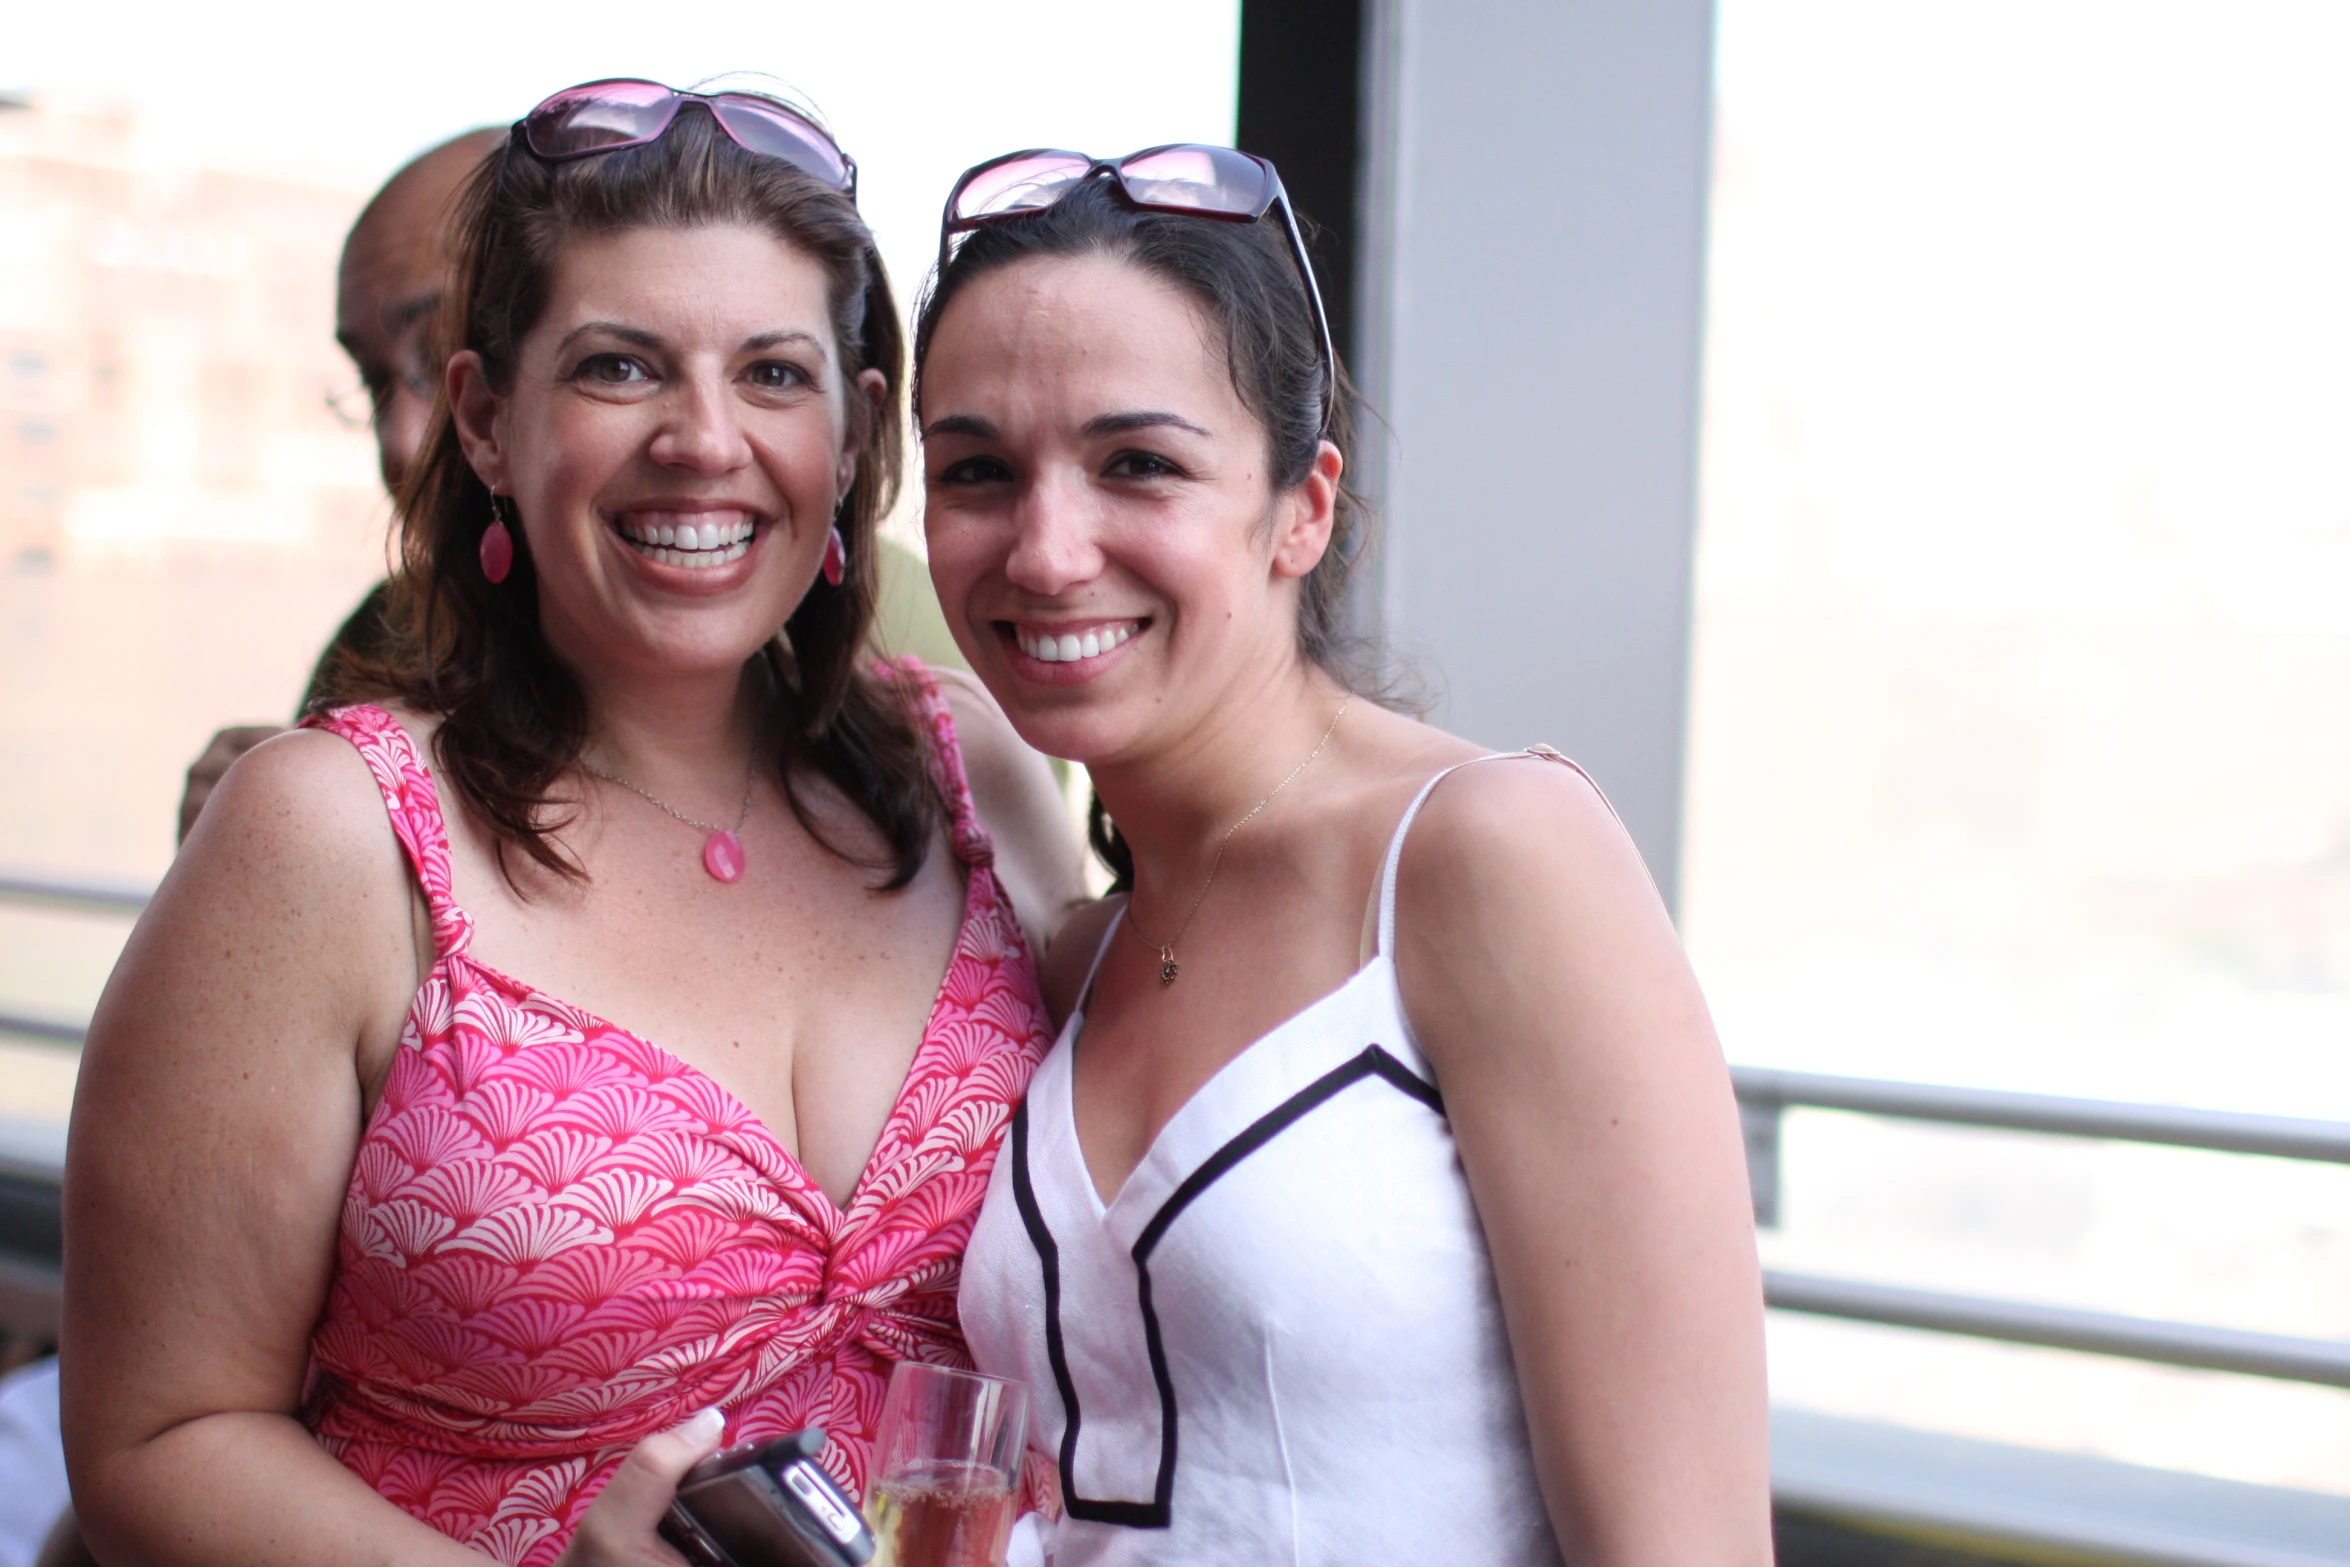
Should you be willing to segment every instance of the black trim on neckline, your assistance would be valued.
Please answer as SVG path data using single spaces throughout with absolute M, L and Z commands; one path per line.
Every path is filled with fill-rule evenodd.
M 1027 1099 L 1016 1109 L 1012 1127 L 1012 1178 L 1016 1205 L 1040 1264 L 1044 1297 L 1046 1350 L 1066 1418 L 1057 1460 L 1065 1513 L 1077 1519 L 1142 1529 L 1169 1528 L 1177 1451 L 1177 1402 L 1153 1295 L 1149 1258 L 1177 1217 L 1213 1184 L 1299 1120 L 1357 1082 L 1375 1076 L 1443 1116 L 1441 1093 L 1376 1043 L 1297 1092 L 1220 1147 L 1185 1179 L 1154 1215 L 1131 1248 L 1147 1350 L 1161 1409 L 1161 1452 L 1153 1500 L 1146 1502 L 1092 1500 L 1079 1495 L 1074 1482 L 1074 1465 L 1082 1418 L 1061 1329 L 1058 1249 L 1036 1201 L 1029 1173 Z

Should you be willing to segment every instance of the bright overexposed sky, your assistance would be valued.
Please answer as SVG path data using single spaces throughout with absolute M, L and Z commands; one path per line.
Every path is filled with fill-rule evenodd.
M 1147 4 L 1073 0 L 862 0 L 856 4 L 721 0 L 679 6 L 650 0 L 580 0 L 560 7 L 491 0 L 406 0 L 321 6 L 313 0 L 103 0 L 13 7 L 0 57 L 0 89 L 125 104 L 139 113 L 144 157 L 159 164 L 265 171 L 354 188 L 369 188 L 416 150 L 473 125 L 510 123 L 546 94 L 577 81 L 622 74 L 682 84 L 733 70 L 759 70 L 786 80 L 818 105 L 861 169 L 861 199 L 904 297 L 929 265 L 939 205 L 956 172 L 987 155 L 1042 143 L 1115 154 L 1160 141 L 1232 139 L 1238 30 L 1238 0 L 1153 0 Z

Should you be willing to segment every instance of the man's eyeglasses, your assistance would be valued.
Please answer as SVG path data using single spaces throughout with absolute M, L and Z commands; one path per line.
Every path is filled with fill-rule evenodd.
M 943 277 L 956 235 L 1045 212 L 1098 175 L 1111 177 L 1126 203 L 1143 210 L 1235 222 L 1255 222 L 1277 205 L 1315 316 L 1324 367 L 1323 428 L 1327 431 L 1336 395 L 1336 359 L 1327 314 L 1294 211 L 1275 167 L 1266 159 L 1229 148 L 1204 144 L 1171 144 L 1107 160 L 1065 150 L 1035 149 L 1011 153 L 974 166 L 960 177 L 949 196 L 942 221 L 939 267 Z
M 428 402 L 438 390 L 433 382 L 420 372 L 411 369 L 398 371 L 392 381 L 371 382 L 366 376 L 330 389 L 323 394 L 324 405 L 345 428 L 356 431 L 369 429 L 380 419 L 397 386 Z
M 531 152 L 548 161 L 564 161 L 651 143 L 663 135 L 687 101 L 704 104 L 721 130 L 745 151 L 782 159 L 855 200 L 857 167 L 826 131 L 805 115 L 777 99 L 746 92 L 694 93 L 639 79 L 612 79 L 581 84 L 547 98 L 515 125 L 515 132 Z

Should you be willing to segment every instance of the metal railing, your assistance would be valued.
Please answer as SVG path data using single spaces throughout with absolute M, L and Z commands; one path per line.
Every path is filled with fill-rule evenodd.
M 2350 1123 L 1887 1081 L 1739 1066 L 1732 1069 L 1745 1127 L 1757 1222 L 1769 1227 L 1778 1221 L 1780 1122 L 1787 1107 L 1816 1108 L 1919 1121 L 2350 1165 Z M 1773 1270 L 1764 1276 L 1766 1300 L 1775 1309 L 2350 1389 L 2350 1344 Z M 74 882 L 30 872 L 0 870 L 0 901 L 99 915 L 135 916 L 151 898 L 151 890 L 122 884 Z M 69 1046 L 83 1043 L 85 1024 L 0 1011 L 0 1033 Z
M 152 889 L 121 883 L 76 882 L 20 870 L 0 870 L 0 902 L 30 905 L 41 909 L 121 917 L 135 917 L 152 898 Z M 77 1048 L 86 1040 L 87 1024 L 26 1014 L 0 1008 L 0 1035 Z
M 19 902 L 83 912 L 136 915 L 151 899 L 154 889 L 119 883 L 90 883 L 68 882 L 19 871 L 0 870 L 0 902 Z
M 1746 1135 L 1757 1222 L 1767 1227 L 1778 1223 L 1780 1118 L 1787 1107 L 1826 1109 L 1911 1120 L 2350 1165 L 2350 1123 L 1937 1086 L 1752 1068 L 1732 1068 Z M 2350 1389 L 2350 1344 L 1843 1279 L 1773 1271 L 1765 1273 L 1765 1301 L 1776 1309 Z

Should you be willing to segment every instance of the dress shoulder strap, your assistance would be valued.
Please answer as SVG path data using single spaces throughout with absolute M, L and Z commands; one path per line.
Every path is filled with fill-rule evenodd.
M 1384 856 L 1378 891 L 1377 953 L 1392 953 L 1395 925 L 1396 880 L 1405 839 L 1419 811 L 1440 782 L 1462 768 L 1482 762 L 1530 758 L 1550 761 L 1570 768 L 1585 780 L 1614 814 L 1614 808 L 1589 774 L 1574 761 L 1547 745 L 1538 744 L 1519 751 L 1491 754 L 1448 766 L 1430 777 L 1415 795 L 1398 823 Z
M 1127 912 L 1127 905 L 1122 903 L 1105 926 L 1082 982 L 1074 1011 L 1083 1012 L 1089 1007 L 1091 991 L 1098 971 Z
M 950 705 L 929 668 L 915 657 L 875 660 L 875 673 L 884 680 L 898 684 L 907 695 L 928 742 L 926 747 L 933 780 L 950 809 L 952 847 L 959 860 L 970 867 L 992 866 L 994 859 L 992 839 L 977 818 Z
M 390 821 L 427 901 L 437 956 L 447 957 L 463 951 L 470 941 L 471 919 L 452 897 L 451 864 L 446 826 L 433 778 L 406 729 L 388 710 L 372 704 L 354 704 L 311 714 L 301 725 L 340 736 L 359 752 L 383 796 Z

